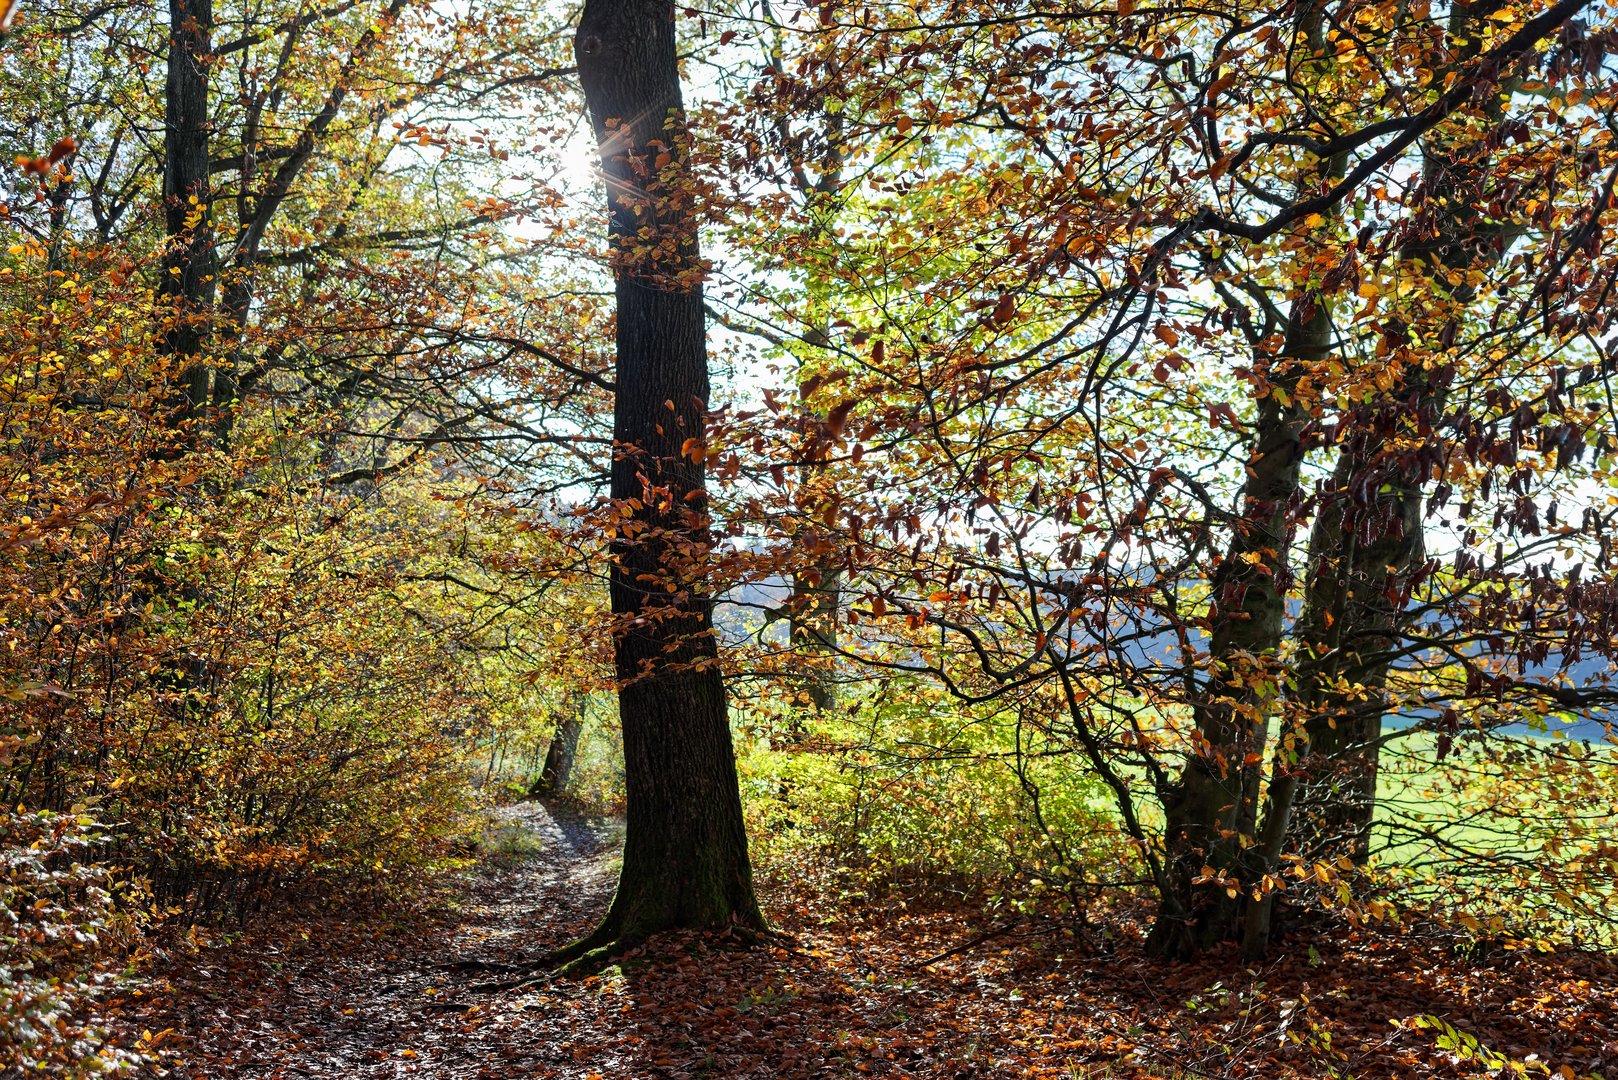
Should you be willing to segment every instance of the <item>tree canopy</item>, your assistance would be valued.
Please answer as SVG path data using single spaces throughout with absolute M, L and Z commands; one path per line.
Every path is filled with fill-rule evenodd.
M 1010 921 L 1099 937 L 1145 964 L 1298 963 L 1349 942 L 1448 942 L 1458 967 L 1487 950 L 1611 958 L 1618 873 L 1617 683 L 1618 405 L 1614 405 L 1618 94 L 1613 11 L 1585 0 L 1300 0 L 1279 4 L 924 0 L 687 8 L 647 0 L 583 4 L 23 0 L 0 43 L 0 231 L 0 699 L 0 1062 L 34 1076 L 145 1068 L 158 1049 L 121 1029 L 116 1000 L 158 942 L 306 909 L 312 895 L 416 897 L 485 858 L 491 807 L 526 794 L 624 819 L 622 867 L 593 929 L 508 967 L 512 982 L 598 972 L 672 931 L 787 948 L 807 882 L 895 913 L 926 898 Z M 1548 1074 L 1563 1063 L 1494 1052 L 1453 1017 L 1390 1017 L 1467 1063 Z M 1338 1067 L 1327 1033 L 1297 1070 Z M 1570 1055 L 1563 1076 L 1611 1066 Z

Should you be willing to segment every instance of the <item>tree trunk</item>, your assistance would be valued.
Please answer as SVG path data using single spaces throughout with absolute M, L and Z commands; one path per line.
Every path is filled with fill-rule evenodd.
M 189 423 L 209 401 L 209 370 L 200 361 L 216 287 L 214 242 L 210 219 L 208 76 L 207 62 L 212 26 L 212 0 L 169 0 L 170 32 L 166 84 L 164 201 L 167 239 L 158 294 L 167 302 L 162 349 L 171 358 L 178 373 L 172 420 L 178 426 Z
M 838 626 L 847 553 L 831 515 L 835 514 L 838 479 L 826 465 L 830 439 L 824 429 L 828 416 L 810 406 L 814 383 L 827 373 L 823 365 L 799 364 L 798 381 L 805 423 L 804 458 L 798 476 L 799 513 L 805 524 L 797 536 L 805 562 L 792 574 L 792 595 L 788 602 L 791 647 L 805 656 L 805 691 L 816 714 L 830 710 L 836 703 L 836 666 L 838 654 Z M 804 200 L 810 224 L 801 242 L 810 251 L 833 237 L 843 185 L 843 114 L 821 110 L 819 115 L 825 144 L 817 177 L 811 180 L 806 166 L 796 169 L 795 182 Z M 820 351 L 831 349 L 830 277 L 811 263 L 805 288 L 814 317 L 804 336 L 805 344 Z M 791 729 L 795 737 L 801 736 L 804 726 L 794 718 Z
M 1415 573 L 1426 559 L 1423 513 L 1423 486 L 1441 468 L 1445 445 L 1432 434 L 1448 400 L 1450 371 L 1410 367 L 1391 395 L 1360 420 L 1344 442 L 1310 539 L 1310 570 L 1298 635 L 1306 650 L 1298 674 L 1298 699 L 1308 716 L 1309 757 L 1298 805 L 1302 852 L 1310 856 L 1347 855 L 1361 864 L 1368 858 L 1388 679 Z M 1450 291 L 1442 285 L 1443 271 L 1492 265 L 1508 247 L 1503 227 L 1464 225 L 1467 215 L 1453 208 L 1463 194 L 1444 184 L 1446 204 L 1436 249 L 1409 253 L 1429 264 L 1430 280 L 1455 303 L 1464 303 L 1472 291 L 1464 287 Z
M 1310 542 L 1310 568 L 1298 637 L 1305 644 L 1297 675 L 1297 698 L 1306 717 L 1307 751 L 1299 823 L 1310 838 L 1302 850 L 1314 856 L 1349 854 L 1358 863 L 1367 858 L 1387 679 L 1412 571 L 1425 560 L 1422 484 L 1432 465 L 1429 454 L 1391 451 L 1388 437 L 1376 431 L 1358 431 L 1345 443 L 1315 523 Z M 1433 394 L 1423 396 L 1430 412 Z
M 704 574 L 710 549 L 702 440 L 709 389 L 696 209 L 682 168 L 688 151 L 676 55 L 674 6 L 663 0 L 587 0 L 574 39 L 581 80 L 598 140 L 606 182 L 617 303 L 615 445 L 610 494 L 623 515 L 615 528 L 609 592 L 617 624 L 614 647 L 625 758 L 627 817 L 622 869 L 614 900 L 600 928 L 566 954 L 630 942 L 668 928 L 764 924 L 754 896 L 728 714 Z
M 568 791 L 584 721 L 584 706 L 586 699 L 582 693 L 569 694 L 551 741 L 538 779 L 529 791 L 531 795 L 565 795 Z
M 805 437 L 805 459 L 799 471 L 798 503 L 804 524 L 795 538 L 802 564 L 792 574 L 792 593 L 787 603 L 791 649 L 804 655 L 804 689 L 816 714 L 832 708 L 836 701 L 835 665 L 845 554 L 835 529 L 828 522 L 823 530 L 814 523 L 832 506 L 835 483 L 825 464 L 825 437 L 819 430 L 826 418 L 805 407 L 805 421 L 812 429 Z M 829 328 L 823 316 L 805 337 L 809 344 L 822 347 L 830 344 Z M 796 706 L 790 727 L 795 742 L 800 740 L 806 729 L 796 717 Z M 807 242 L 812 242 L 821 230 L 816 227 Z
M 1223 560 L 1212 575 L 1208 619 L 1213 668 L 1209 684 L 1194 705 L 1194 742 L 1180 780 L 1165 796 L 1165 869 L 1169 888 L 1145 946 L 1152 955 L 1184 957 L 1237 936 L 1246 895 L 1262 870 L 1254 851 L 1268 721 L 1278 712 L 1284 678 L 1279 655 L 1285 628 L 1285 599 L 1290 580 L 1289 557 L 1301 494 L 1300 475 L 1306 449 L 1302 442 L 1313 404 L 1298 397 L 1301 378 L 1314 375 L 1333 347 L 1329 292 L 1304 283 L 1323 280 L 1311 246 L 1300 250 L 1299 285 L 1288 314 L 1280 357 L 1265 371 L 1271 391 L 1261 399 L 1242 492 L 1241 513 Z M 1301 8 L 1297 22 L 1312 55 L 1306 71 L 1328 52 L 1322 0 Z M 1346 155 L 1308 159 L 1300 177 L 1301 193 L 1346 174 Z
M 1304 609 L 1295 632 L 1304 646 L 1295 674 L 1294 713 L 1304 719 L 1290 746 L 1278 745 L 1264 821 L 1256 847 L 1255 881 L 1274 872 L 1290 833 L 1300 826 L 1311 838 L 1302 848 L 1315 857 L 1349 851 L 1357 861 L 1365 858 L 1375 801 L 1377 761 L 1386 680 L 1398 615 L 1409 586 L 1409 575 L 1424 559 L 1420 481 L 1409 467 L 1375 466 L 1380 455 L 1366 446 L 1377 437 L 1365 431 L 1352 436 L 1340 457 L 1312 529 Z M 1274 891 L 1260 886 L 1247 900 L 1242 950 L 1250 958 L 1261 958 L 1268 949 L 1275 901 Z M 1349 695 L 1344 686 L 1363 686 L 1363 695 Z
M 1187 956 L 1233 935 L 1245 878 L 1242 840 L 1253 835 L 1267 720 L 1279 693 L 1278 651 L 1284 627 L 1284 586 L 1303 451 L 1300 438 L 1309 415 L 1292 392 L 1299 374 L 1330 352 L 1331 320 L 1324 296 L 1308 292 L 1293 301 L 1282 356 L 1269 375 L 1288 404 L 1272 393 L 1260 402 L 1255 438 L 1242 493 L 1242 514 L 1224 557 L 1212 578 L 1209 615 L 1214 676 L 1194 707 L 1194 744 L 1177 785 L 1165 796 L 1165 865 L 1170 887 L 1146 943 L 1149 953 L 1160 956 Z M 1222 880 L 1207 880 L 1205 865 Z

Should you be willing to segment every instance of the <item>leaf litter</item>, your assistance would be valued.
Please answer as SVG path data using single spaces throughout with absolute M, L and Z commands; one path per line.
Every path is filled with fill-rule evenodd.
M 112 1004 L 122 1040 L 158 1056 L 147 1075 L 215 1080 L 327 1077 L 557 1078 L 978 1077 L 1090 1078 L 1139 1077 L 1618 1077 L 1618 964 L 1596 953 L 1458 950 L 1453 935 L 1352 931 L 1316 936 L 1317 946 L 1256 967 L 1223 950 L 1186 965 L 1148 960 L 1138 947 L 1145 911 L 1117 911 L 1102 934 L 1049 915 L 1009 924 L 976 901 L 913 897 L 851 898 L 832 875 L 808 865 L 762 884 L 779 939 L 749 948 L 715 934 L 673 933 L 651 940 L 599 975 L 577 980 L 506 978 L 589 930 L 612 896 L 619 823 L 586 818 L 561 806 L 531 802 L 501 809 L 501 828 L 530 836 L 514 857 L 503 845 L 423 893 L 364 903 L 341 898 L 316 911 L 288 911 L 201 945 L 153 951 L 138 982 Z

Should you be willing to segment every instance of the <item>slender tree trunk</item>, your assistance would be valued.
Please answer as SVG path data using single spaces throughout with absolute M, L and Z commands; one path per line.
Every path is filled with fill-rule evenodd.
M 1241 515 L 1223 559 L 1213 575 L 1208 617 L 1213 674 L 1194 709 L 1193 745 L 1178 783 L 1165 797 L 1165 870 L 1170 885 L 1147 941 L 1148 952 L 1161 956 L 1186 956 L 1237 935 L 1247 893 L 1262 868 L 1254 852 L 1268 723 L 1278 712 L 1284 675 L 1279 654 L 1286 626 L 1286 592 L 1290 581 L 1289 554 L 1302 492 L 1303 434 L 1312 405 L 1298 396 L 1299 379 L 1314 372 L 1332 351 L 1330 296 L 1324 289 L 1301 287 L 1289 310 L 1281 355 L 1266 372 L 1272 390 L 1260 400 L 1253 445 L 1242 490 Z M 1300 10 L 1299 25 L 1315 58 L 1326 54 L 1322 0 Z M 1346 156 L 1312 160 L 1299 181 L 1304 192 L 1346 173 Z M 1306 263 L 1297 274 L 1300 281 L 1320 280 L 1322 268 Z
M 1284 587 L 1303 452 L 1301 436 L 1309 415 L 1290 391 L 1302 370 L 1330 352 L 1331 321 L 1324 297 L 1311 293 L 1296 298 L 1289 320 L 1282 358 L 1270 374 L 1288 404 L 1272 393 L 1260 403 L 1255 439 L 1243 489 L 1241 519 L 1212 581 L 1209 616 L 1215 675 L 1194 709 L 1194 743 L 1178 783 L 1165 797 L 1165 864 L 1170 886 L 1147 942 L 1148 951 L 1158 956 L 1186 956 L 1232 935 L 1245 878 L 1242 841 L 1253 834 L 1266 729 L 1279 689 L 1277 654 L 1284 627 Z M 1220 881 L 1209 881 L 1203 867 L 1213 868 Z
M 530 791 L 531 795 L 564 795 L 568 791 L 584 721 L 585 695 L 572 692 L 565 704 L 546 754 L 539 778 Z
M 169 444 L 158 452 L 165 457 L 181 457 L 197 449 L 202 435 L 199 422 L 209 402 L 210 374 L 203 351 L 210 334 L 216 290 L 215 237 L 211 226 L 209 76 L 213 0 L 170 0 L 166 80 L 163 189 L 166 233 L 158 289 L 159 353 L 168 359 L 165 416 Z M 154 673 L 154 681 L 171 700 L 177 713 L 187 720 L 200 707 L 197 695 L 206 685 L 209 667 L 204 656 L 182 649 Z M 200 597 L 197 582 L 168 583 L 143 573 L 143 584 L 155 595 L 166 594 L 194 602 Z
M 1385 432 L 1356 431 L 1344 445 L 1313 529 L 1304 610 L 1297 633 L 1305 648 L 1299 662 L 1297 699 L 1306 716 L 1307 750 L 1300 825 L 1312 838 L 1305 846 L 1310 854 L 1347 854 L 1360 863 L 1368 855 L 1387 677 L 1413 572 L 1425 559 L 1422 486 L 1435 454 L 1392 450 Z M 1427 392 L 1422 412 L 1430 415 L 1438 402 Z
M 1303 854 L 1345 854 L 1360 863 L 1368 857 L 1388 680 L 1414 578 L 1426 559 L 1423 506 L 1425 483 L 1442 469 L 1443 445 L 1433 432 L 1447 405 L 1451 372 L 1443 365 L 1427 368 L 1413 363 L 1390 396 L 1363 415 L 1345 439 L 1312 533 L 1304 612 L 1297 631 L 1305 651 L 1299 667 L 1297 698 L 1309 717 L 1307 779 L 1298 798 Z M 1482 193 L 1450 178 L 1435 178 L 1430 165 L 1429 178 L 1442 201 L 1436 240 L 1406 253 L 1426 263 L 1433 288 L 1458 307 L 1471 299 L 1471 288 L 1450 289 L 1443 283 L 1446 271 L 1493 266 L 1508 247 L 1507 230 L 1498 224 L 1481 224 L 1473 211 Z
M 834 479 L 823 459 L 825 437 L 819 429 L 826 419 L 806 408 L 805 417 L 815 430 L 806 435 L 805 460 L 799 471 L 799 507 L 805 523 L 796 536 L 803 564 L 793 572 L 792 594 L 788 602 L 791 647 L 805 655 L 804 686 L 812 708 L 817 714 L 835 706 L 836 686 L 833 668 L 837 654 L 838 630 L 845 553 L 831 522 L 814 523 L 835 508 Z M 829 327 L 823 315 L 806 336 L 809 344 L 824 348 L 830 341 Z M 804 727 L 794 719 L 791 726 L 795 739 L 803 734 Z M 818 227 L 811 231 L 809 243 L 823 231 Z
M 832 708 L 837 698 L 833 667 L 837 653 L 838 625 L 844 569 L 844 553 L 831 523 L 815 524 L 835 504 L 831 489 L 835 482 L 820 456 L 823 437 L 817 432 L 808 435 L 808 458 L 800 468 L 798 500 L 805 523 L 795 538 L 803 564 L 794 571 L 788 607 L 791 647 L 805 655 L 804 689 L 816 714 Z M 810 329 L 809 343 L 824 346 L 830 340 L 823 322 Z M 807 421 L 818 429 L 825 419 L 806 409 Z M 795 737 L 802 734 L 803 726 L 794 719 L 791 726 Z
M 587 0 L 575 36 L 575 53 L 606 176 L 617 300 L 615 446 L 610 493 L 625 515 L 616 526 L 609 590 L 618 626 L 614 641 L 625 758 L 627 817 L 622 869 L 613 903 L 600 928 L 566 954 L 633 941 L 667 928 L 764 924 L 754 896 L 727 707 L 703 573 L 711 550 L 702 444 L 709 389 L 696 210 L 683 168 L 688 149 L 675 45 L 675 6 L 665 0 Z
M 806 656 L 805 689 L 814 712 L 825 712 L 836 704 L 835 666 L 838 654 L 838 625 L 847 551 L 835 527 L 837 478 L 824 460 L 829 441 L 823 429 L 828 417 L 809 406 L 816 375 L 825 375 L 824 369 L 808 370 L 800 364 L 799 385 L 805 419 L 812 429 L 805 436 L 805 459 L 799 471 L 799 508 L 806 525 L 798 536 L 805 563 L 793 573 L 793 591 L 788 603 L 791 646 Z M 802 241 L 810 251 L 832 238 L 843 185 L 843 114 L 822 110 L 819 116 L 824 142 L 817 178 L 811 179 L 805 166 L 795 172 L 796 183 L 805 200 L 810 225 Z M 809 302 L 816 309 L 804 343 L 822 351 L 831 347 L 831 313 L 828 306 L 828 275 L 811 266 L 806 284 Z M 793 733 L 801 733 L 803 727 L 794 721 Z
M 192 421 L 209 400 L 209 372 L 201 357 L 215 294 L 214 240 L 209 215 L 209 77 L 207 64 L 212 26 L 212 0 L 169 0 L 170 38 L 167 62 L 164 195 L 167 239 L 159 294 L 168 304 L 162 347 L 178 371 L 173 418 L 177 425 Z
M 1424 560 L 1420 483 L 1409 467 L 1374 469 L 1377 454 L 1365 445 L 1377 437 L 1366 431 L 1350 438 L 1360 449 L 1344 448 L 1312 529 L 1304 609 L 1295 631 L 1305 647 L 1295 673 L 1294 714 L 1304 717 L 1289 746 L 1278 745 L 1264 821 L 1256 846 L 1255 882 L 1272 873 L 1296 823 L 1313 838 L 1304 847 L 1314 855 L 1349 851 L 1361 861 L 1368 849 L 1369 824 L 1374 811 L 1377 762 L 1385 684 L 1399 611 L 1408 592 L 1409 573 Z M 1271 934 L 1275 892 L 1261 884 L 1247 897 L 1243 949 L 1250 958 L 1263 957 Z M 1363 693 L 1345 693 L 1346 686 L 1362 686 Z

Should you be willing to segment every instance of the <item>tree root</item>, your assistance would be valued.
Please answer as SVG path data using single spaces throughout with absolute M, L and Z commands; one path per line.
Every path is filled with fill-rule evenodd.
M 576 979 L 598 974 L 610 965 L 612 961 L 634 948 L 639 943 L 629 940 L 609 943 L 578 953 L 555 968 L 552 974 L 556 979 Z
M 489 973 L 508 973 L 524 970 L 525 965 L 521 963 L 497 962 L 472 959 L 454 961 L 441 965 L 441 970 L 452 973 L 468 973 L 472 972 Z
M 654 935 L 621 935 L 605 924 L 582 939 L 531 961 L 512 965 L 488 965 L 481 970 L 501 971 L 516 978 L 478 983 L 467 988 L 468 993 L 494 993 L 518 991 L 557 980 L 583 978 L 598 974 L 617 960 L 632 952 Z M 717 929 L 710 935 L 714 942 L 738 946 L 742 948 L 775 947 L 794 953 L 799 951 L 795 939 L 776 931 L 733 923 Z
M 478 994 L 507 992 L 521 990 L 545 983 L 550 982 L 552 965 L 548 958 L 519 965 L 510 966 L 509 972 L 518 974 L 517 978 L 506 980 L 497 980 L 472 984 L 465 989 L 469 993 Z
M 422 1004 L 423 1011 L 434 1012 L 454 1012 L 467 1013 L 479 1007 L 476 1003 L 461 1001 L 435 1001 Z
M 911 970 L 919 970 L 966 952 L 984 943 L 1009 933 L 1020 925 L 1016 921 L 999 926 L 994 927 L 975 935 L 961 944 L 909 965 Z

